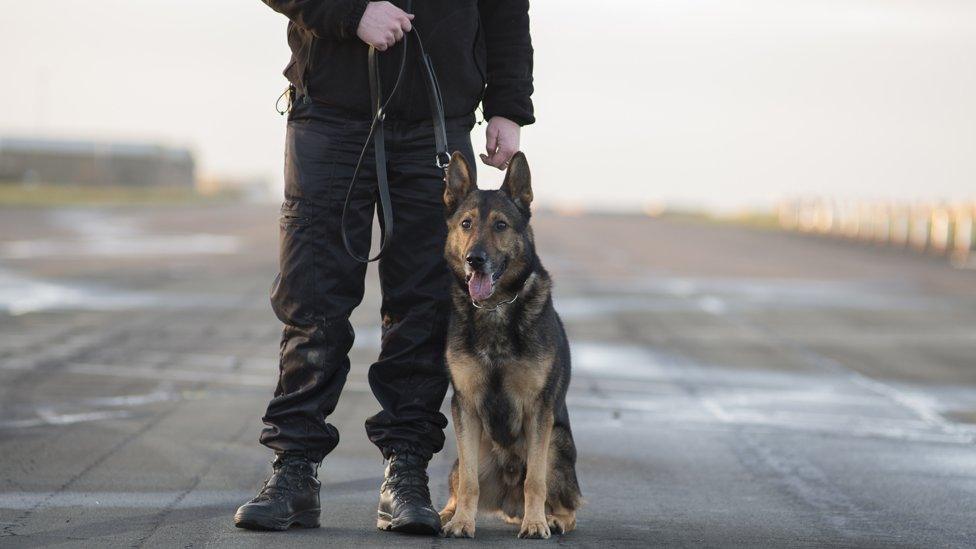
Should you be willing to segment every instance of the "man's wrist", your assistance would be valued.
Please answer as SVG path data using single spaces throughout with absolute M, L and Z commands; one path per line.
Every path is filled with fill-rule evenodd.
M 509 125 L 513 125 L 520 129 L 522 125 L 507 116 L 501 115 L 496 114 L 488 118 L 489 123 L 498 119 L 499 122 L 504 123 Z
M 531 115 L 528 117 L 522 116 L 515 114 L 503 114 L 496 112 L 484 111 L 484 119 L 489 122 L 496 117 L 505 119 L 514 123 L 521 127 L 531 124 L 535 121 Z
M 356 38 L 359 26 L 370 0 L 346 0 L 349 4 L 348 10 L 341 20 L 341 38 Z

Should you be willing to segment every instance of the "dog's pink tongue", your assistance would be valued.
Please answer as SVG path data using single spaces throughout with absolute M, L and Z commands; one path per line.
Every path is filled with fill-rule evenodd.
M 482 301 L 490 297 L 492 290 L 491 278 L 489 274 L 477 272 L 472 274 L 468 282 L 469 293 L 473 301 Z

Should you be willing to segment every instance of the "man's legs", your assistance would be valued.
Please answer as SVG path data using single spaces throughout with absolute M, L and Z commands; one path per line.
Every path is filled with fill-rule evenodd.
M 366 420 L 367 434 L 388 459 L 397 449 L 407 449 L 428 459 L 442 448 L 447 420 L 440 410 L 449 382 L 444 357 L 447 322 L 450 311 L 450 275 L 443 256 L 446 232 L 443 198 L 444 172 L 435 166 L 433 134 L 429 124 L 393 125 L 389 132 L 390 182 L 395 218 L 395 236 L 379 265 L 383 295 L 382 312 L 382 349 L 378 360 L 369 369 L 369 384 L 383 410 Z M 452 150 L 460 150 L 472 163 L 474 158 L 470 140 L 471 120 L 449 120 L 449 140 Z
M 277 452 L 272 474 L 256 497 L 239 508 L 234 523 L 242 528 L 283 530 L 293 525 L 318 527 L 320 510 L 317 465 L 338 443 L 338 430 L 324 421 L 334 410 L 350 367 L 347 354 L 355 336 L 347 318 L 363 298 L 365 266 L 350 257 L 342 245 L 340 219 L 347 186 L 368 126 L 316 104 L 297 101 L 289 119 L 286 141 L 285 176 L 285 200 L 281 210 L 280 271 L 272 287 L 271 300 L 274 311 L 284 325 L 281 342 L 279 383 L 265 415 L 260 441 Z M 353 199 L 347 224 L 350 240 L 362 254 L 369 248 L 373 197 L 370 181 L 374 174 L 370 168 L 361 174 L 362 180 Z
M 262 420 L 267 426 L 261 434 L 261 442 L 277 452 L 301 452 L 317 463 L 337 445 L 339 438 L 336 428 L 324 420 L 334 410 L 350 367 L 348 356 L 355 335 L 348 317 L 363 298 L 366 266 L 349 256 L 342 243 L 340 222 L 343 201 L 366 129 L 365 122 L 345 120 L 330 110 L 313 103 L 303 105 L 299 100 L 289 120 L 286 144 L 286 186 L 281 225 L 280 272 L 273 285 L 271 299 L 274 311 L 284 325 L 281 343 L 279 384 Z M 350 241 L 364 254 L 369 246 L 373 202 L 370 181 L 374 173 L 369 169 L 363 171 L 346 223 Z
M 383 294 L 382 314 L 383 334 L 381 355 L 369 370 L 369 383 L 383 410 L 366 420 L 367 434 L 389 460 L 381 490 L 377 518 L 378 528 L 420 534 L 434 534 L 440 531 L 440 517 L 431 504 L 426 467 L 431 456 L 442 448 L 447 421 L 440 410 L 449 382 L 444 360 L 446 329 L 449 310 L 450 275 L 443 257 L 446 230 L 443 201 L 443 171 L 433 165 L 433 133 L 429 124 L 393 124 L 389 135 L 389 171 L 395 219 L 394 239 L 380 262 L 380 277 Z M 450 124 L 449 143 L 461 150 L 471 159 L 470 122 Z

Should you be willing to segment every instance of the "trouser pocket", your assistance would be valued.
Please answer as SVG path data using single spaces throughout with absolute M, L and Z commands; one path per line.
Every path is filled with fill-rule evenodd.
M 319 290 L 317 286 L 318 272 L 314 250 L 320 238 L 312 222 L 314 214 L 309 206 L 298 200 L 286 200 L 281 207 L 279 226 L 279 273 L 274 282 L 271 295 L 273 309 L 280 320 L 285 324 L 297 326 L 308 326 L 314 323 L 316 314 L 312 305 L 318 298 Z

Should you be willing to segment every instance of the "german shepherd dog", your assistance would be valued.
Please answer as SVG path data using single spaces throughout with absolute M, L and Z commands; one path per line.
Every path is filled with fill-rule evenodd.
M 519 538 L 544 538 L 574 530 L 581 496 L 575 471 L 576 454 L 565 399 L 570 379 L 570 355 L 567 337 L 551 300 L 552 281 L 536 254 L 529 207 L 533 197 L 528 164 L 522 152 L 513 156 L 500 191 L 478 190 L 463 155 L 454 152 L 447 171 L 444 197 L 448 227 L 445 255 L 457 283 L 452 289 L 453 313 L 450 320 L 446 356 L 454 392 L 451 405 L 459 456 L 449 476 L 450 499 L 440 514 L 445 537 L 474 537 L 477 510 L 500 512 L 507 522 L 520 524 Z

